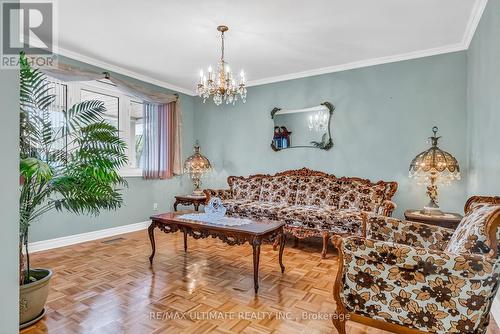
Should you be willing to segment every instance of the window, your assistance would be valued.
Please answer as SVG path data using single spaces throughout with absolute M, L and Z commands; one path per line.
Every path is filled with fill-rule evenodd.
M 119 118 L 119 97 L 101 93 L 85 89 L 81 89 L 81 101 L 98 100 L 103 102 L 106 109 L 104 116 L 104 120 L 111 125 L 115 126 L 120 131 Z
M 66 121 L 65 115 L 65 111 L 67 110 L 67 105 L 68 101 L 67 96 L 68 92 L 68 88 L 66 84 L 56 79 L 48 78 L 47 83 L 50 88 L 49 94 L 55 94 L 55 99 L 51 104 L 48 109 L 50 112 L 50 120 L 52 124 L 54 134 L 58 134 L 59 137 L 64 130 Z M 65 146 L 66 137 L 62 136 L 61 135 L 61 139 L 53 143 L 53 149 L 63 149 Z
M 132 168 L 137 168 L 142 169 L 143 165 L 142 155 L 143 151 L 144 136 L 143 135 L 144 115 L 143 104 L 142 102 L 134 101 L 130 101 L 130 134 L 128 146 L 129 148 L 134 149 L 132 153 L 129 160 L 130 166 Z
M 129 161 L 129 165 L 123 168 L 120 172 L 122 176 L 142 176 L 143 129 L 144 112 L 143 111 L 143 103 L 135 98 L 119 90 L 112 84 L 102 81 L 84 82 L 62 82 L 52 78 L 47 78 L 53 88 L 51 93 L 56 95 L 55 102 L 51 104 L 50 109 L 52 113 L 52 121 L 55 127 L 55 131 L 62 130 L 65 124 L 65 118 L 64 111 L 69 107 L 82 101 L 91 100 L 98 100 L 103 102 L 106 109 L 104 116 L 104 120 L 118 129 L 120 138 L 127 144 L 127 149 L 126 153 Z

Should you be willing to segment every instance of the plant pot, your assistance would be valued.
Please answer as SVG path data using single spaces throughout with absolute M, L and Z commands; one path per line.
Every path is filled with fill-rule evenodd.
M 34 277 L 36 281 L 26 284 L 20 286 L 19 308 L 20 312 L 20 328 L 24 328 L 38 321 L 44 316 L 45 312 L 44 308 L 49 292 L 49 282 L 52 276 L 52 272 L 47 269 L 32 269 L 30 272 L 30 276 Z

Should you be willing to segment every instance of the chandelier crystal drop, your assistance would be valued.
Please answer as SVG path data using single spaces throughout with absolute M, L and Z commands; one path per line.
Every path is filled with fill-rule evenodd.
M 208 69 L 208 78 L 201 69 L 200 73 L 200 79 L 196 89 L 198 94 L 203 100 L 203 104 L 211 96 L 213 96 L 213 100 L 216 105 L 219 105 L 223 102 L 234 105 L 239 98 L 245 103 L 247 91 L 245 84 L 246 80 L 243 69 L 240 73 L 239 83 L 235 80 L 228 64 L 224 58 L 224 33 L 230 29 L 226 26 L 221 25 L 216 28 L 221 34 L 221 57 L 217 65 L 215 73 L 210 65 Z

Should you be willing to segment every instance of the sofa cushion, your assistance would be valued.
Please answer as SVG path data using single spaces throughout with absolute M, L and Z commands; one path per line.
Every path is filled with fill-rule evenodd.
M 286 207 L 282 209 L 278 212 L 278 219 L 282 220 L 289 224 L 295 223 L 305 227 L 318 229 L 321 230 L 326 223 L 331 213 L 326 207 L 309 206 L 297 205 L 292 205 Z
M 251 202 L 243 203 L 239 208 L 241 211 L 243 216 L 250 217 L 257 219 L 261 218 L 265 218 L 273 220 L 278 220 L 278 212 L 289 205 L 285 203 L 265 202 L 253 201 Z
M 462 253 L 479 254 L 485 254 L 490 252 L 491 247 L 488 235 L 490 233 L 498 233 L 498 227 L 499 226 L 493 226 L 492 224 L 496 217 L 500 216 L 500 205 L 484 204 L 486 205 L 477 206 L 464 217 L 453 234 L 445 250 L 447 252 L 458 254 Z M 497 229 L 497 231 L 492 232 L 491 229 Z
M 340 199 L 341 183 L 333 176 L 308 176 L 306 177 L 300 177 L 298 183 L 295 205 L 310 205 L 321 206 L 326 205 L 338 208 Z
M 258 200 L 261 191 L 262 177 L 260 176 L 256 176 L 247 178 L 241 177 L 231 177 L 229 181 L 233 197 L 233 198 L 238 199 Z
M 386 190 L 386 186 L 384 183 L 372 184 L 363 180 L 359 180 L 346 178 L 342 182 L 340 198 L 339 209 L 357 209 L 369 212 L 377 212 L 380 205 L 383 202 Z
M 334 207 L 328 206 L 319 207 L 313 206 L 301 206 L 296 205 L 292 206 L 288 206 L 278 211 L 278 220 L 284 220 L 288 226 L 308 228 L 338 234 L 345 234 L 347 233 L 361 236 L 364 217 L 362 211 L 350 209 L 344 210 L 339 210 Z
M 325 226 L 329 231 L 335 234 L 348 234 L 352 235 L 363 236 L 363 222 L 366 218 L 365 213 L 357 209 L 338 209 L 336 210 L 332 210 L 330 218 L 327 222 L 327 226 Z
M 288 176 L 284 175 L 282 176 L 278 176 L 264 177 L 262 180 L 262 184 L 259 199 L 260 202 L 268 202 L 281 203 L 294 204 L 297 190 L 298 177 L 294 176 Z
M 251 202 L 251 200 L 247 199 L 226 199 L 222 201 L 222 202 L 227 211 L 225 212 L 229 215 L 238 215 L 243 212 L 243 205 Z

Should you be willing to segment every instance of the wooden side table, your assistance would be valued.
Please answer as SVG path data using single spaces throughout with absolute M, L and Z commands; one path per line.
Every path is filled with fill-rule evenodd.
M 457 213 L 452 213 L 444 212 L 443 215 L 438 216 L 434 215 L 428 215 L 424 214 L 419 210 L 411 209 L 405 211 L 404 215 L 406 220 L 424 223 L 436 226 L 447 228 L 455 229 L 458 225 L 463 217 L 463 216 Z
M 206 201 L 206 196 L 204 195 L 197 196 L 195 195 L 177 195 L 179 196 L 175 196 L 174 211 L 177 211 L 177 207 L 179 204 L 188 206 L 193 204 L 195 211 L 198 211 L 200 205 L 204 205 Z

